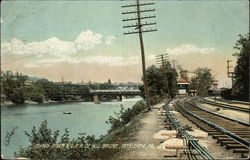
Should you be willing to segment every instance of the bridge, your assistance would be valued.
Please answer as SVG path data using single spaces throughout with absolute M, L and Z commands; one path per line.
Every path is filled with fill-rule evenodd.
M 118 101 L 122 101 L 122 96 L 141 96 L 142 94 L 140 90 L 138 89 L 114 89 L 100 90 L 102 89 L 94 90 L 90 89 L 89 91 L 78 92 L 80 91 L 75 92 L 73 91 L 74 92 L 56 93 L 50 93 L 46 94 L 46 96 L 55 97 L 61 97 L 78 96 L 85 96 L 92 97 L 92 100 L 95 102 L 100 102 L 103 96 L 112 96 L 112 97 L 116 96 L 116 98 Z

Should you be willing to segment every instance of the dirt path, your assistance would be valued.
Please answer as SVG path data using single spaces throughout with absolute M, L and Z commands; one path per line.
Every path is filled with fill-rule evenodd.
M 130 147 L 123 149 L 119 152 L 114 155 L 114 159 L 162 159 L 164 155 L 164 151 L 156 149 L 160 144 L 161 140 L 157 140 L 153 139 L 153 135 L 162 129 L 158 128 L 161 123 L 161 122 L 158 117 L 158 108 L 162 106 L 164 104 L 159 104 L 155 106 L 154 106 L 152 110 L 144 114 L 142 118 L 140 119 L 139 124 L 139 130 L 130 137 L 128 138 L 128 142 L 127 142 Z

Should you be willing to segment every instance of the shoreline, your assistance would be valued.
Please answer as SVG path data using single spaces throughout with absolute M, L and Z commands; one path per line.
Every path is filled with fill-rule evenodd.
M 83 102 L 91 102 L 95 103 L 92 101 L 87 101 L 83 99 L 78 99 L 76 100 L 66 100 L 60 101 L 46 100 L 41 103 L 40 103 L 33 101 L 29 100 L 25 100 L 25 103 L 23 104 L 16 104 L 10 101 L 1 102 L 1 107 L 8 107 L 12 106 L 25 105 L 32 105 L 47 104 L 64 103 Z M 103 102 L 117 102 L 115 101 L 109 100 L 111 101 L 100 101 Z M 138 97 L 133 97 L 135 98 L 127 98 L 129 99 L 133 99 Z
M 23 105 L 32 105 L 47 104 L 60 103 L 75 102 L 87 102 L 83 100 L 71 100 L 57 101 L 49 100 L 42 102 L 44 103 L 40 103 L 33 101 L 29 100 L 25 100 L 25 103 L 23 104 L 16 104 L 10 101 L 3 102 L 3 104 L 1 101 L 1 106 L 4 107 L 14 106 Z

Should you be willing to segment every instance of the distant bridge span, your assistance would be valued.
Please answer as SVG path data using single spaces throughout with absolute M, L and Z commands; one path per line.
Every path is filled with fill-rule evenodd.
M 76 93 L 78 92 L 72 93 L 55 93 L 45 94 L 48 96 L 60 97 L 75 96 L 92 96 L 94 102 L 99 102 L 101 100 L 101 96 L 115 96 L 118 98 L 116 99 L 120 101 L 122 100 L 122 96 L 141 96 L 142 94 L 143 93 L 139 90 L 133 89 L 135 90 L 130 89 L 128 90 L 120 89 L 116 89 L 114 90 L 91 90 L 88 92 Z
M 119 90 L 115 89 L 117 90 L 90 90 L 89 94 L 90 92 L 90 94 L 101 95 L 127 95 L 125 96 L 134 95 L 142 95 L 142 94 L 140 90 Z
M 142 95 L 141 91 L 139 90 L 90 90 L 89 92 L 75 93 L 50 93 L 45 95 L 75 95 L 73 96 L 82 95 L 118 95 L 128 96 L 132 95 L 130 96 L 134 95 L 132 96 L 137 95 Z

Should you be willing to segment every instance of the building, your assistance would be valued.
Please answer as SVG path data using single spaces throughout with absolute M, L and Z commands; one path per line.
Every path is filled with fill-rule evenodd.
M 180 78 L 177 82 L 177 84 L 178 88 L 177 86 L 178 90 L 178 97 L 185 97 L 189 95 L 189 88 L 190 84 L 189 81 L 181 78 L 181 80 Z

